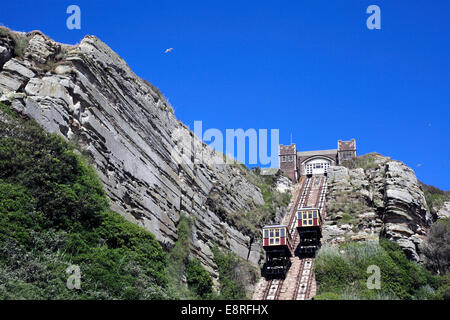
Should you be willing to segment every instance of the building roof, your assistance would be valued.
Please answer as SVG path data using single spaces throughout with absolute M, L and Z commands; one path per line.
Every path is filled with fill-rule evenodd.
M 277 168 L 262 168 L 260 172 L 260 175 L 276 175 L 278 173 L 279 169 Z
M 267 225 L 263 227 L 263 229 L 270 228 L 275 228 L 284 227 L 288 227 L 285 225 L 279 225 L 276 224 L 272 225 Z
M 280 155 L 284 155 L 295 154 L 296 150 L 296 145 L 294 144 L 292 144 L 288 146 L 283 145 L 279 145 L 279 153 Z
M 311 151 L 307 151 L 297 152 L 297 156 L 302 157 L 318 156 L 323 155 L 337 155 L 338 150 L 336 149 L 331 149 L 327 150 L 323 150 Z

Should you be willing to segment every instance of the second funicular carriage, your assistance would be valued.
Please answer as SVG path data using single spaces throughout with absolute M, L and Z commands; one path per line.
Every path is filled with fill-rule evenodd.
M 266 253 L 266 261 L 263 270 L 264 276 L 269 277 L 279 277 L 284 278 L 290 266 L 290 258 L 292 255 L 291 241 L 287 226 L 283 225 L 266 225 L 263 229 L 263 247 Z
M 322 220 L 320 210 L 319 208 L 309 207 L 303 207 L 298 209 L 296 213 L 297 223 L 297 230 L 299 234 L 300 240 L 299 244 L 301 251 L 314 251 L 320 244 L 320 240 L 322 236 Z

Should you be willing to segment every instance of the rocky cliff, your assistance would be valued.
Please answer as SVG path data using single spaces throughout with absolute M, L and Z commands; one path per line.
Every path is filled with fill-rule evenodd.
M 261 244 L 227 218 L 240 215 L 264 204 L 263 194 L 243 166 L 217 164 L 221 157 L 197 139 L 191 131 L 176 118 L 171 107 L 158 90 L 146 81 L 136 76 L 126 63 L 105 44 L 93 36 L 86 36 L 79 45 L 71 46 L 56 43 L 39 32 L 19 33 L 0 28 L 0 99 L 17 111 L 33 118 L 48 131 L 56 133 L 77 144 L 82 152 L 91 159 L 101 178 L 114 210 L 153 233 L 160 242 L 169 246 L 177 240 L 177 223 L 182 212 L 194 219 L 191 250 L 213 275 L 217 275 L 211 248 L 214 243 L 229 248 L 239 256 L 257 265 L 261 257 Z M 385 237 L 399 243 L 410 258 L 417 261 L 421 260 L 421 245 L 432 218 L 428 211 L 423 191 L 412 170 L 400 162 L 378 155 L 368 155 L 345 167 L 330 167 L 327 201 L 328 216 L 324 229 L 324 240 L 330 242 Z M 279 192 L 289 192 L 291 185 L 285 177 L 278 182 Z M 280 222 L 287 208 L 277 208 L 275 220 Z M 439 211 L 440 216 L 448 215 L 449 207 L 447 202 Z
M 425 240 L 426 232 L 433 220 L 428 210 L 423 191 L 412 169 L 400 162 L 377 154 L 370 154 L 360 158 L 346 167 L 331 167 L 329 175 L 329 187 L 327 195 L 327 221 L 324 230 L 324 241 L 335 242 L 350 240 L 376 239 L 381 236 L 394 241 L 400 245 L 409 258 L 415 261 L 423 260 L 421 248 Z
M 182 212 L 194 218 L 192 246 L 192 251 L 212 274 L 216 274 L 211 247 L 214 243 L 229 248 L 239 256 L 255 264 L 259 262 L 261 250 L 259 240 L 253 243 L 252 239 L 227 221 L 227 215 L 247 212 L 256 206 L 264 204 L 261 190 L 250 181 L 241 166 L 215 164 L 219 156 L 196 138 L 193 133 L 174 116 L 173 111 L 158 89 L 134 74 L 127 64 L 105 44 L 93 36 L 86 36 L 79 45 L 69 46 L 56 43 L 39 32 L 17 33 L 2 28 L 0 35 L 0 100 L 9 104 L 13 109 L 34 119 L 48 131 L 62 136 L 78 145 L 81 151 L 91 159 L 101 178 L 114 210 L 153 233 L 160 242 L 170 246 L 177 238 L 177 223 Z

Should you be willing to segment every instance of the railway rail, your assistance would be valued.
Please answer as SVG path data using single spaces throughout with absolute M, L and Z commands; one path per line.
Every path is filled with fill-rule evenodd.
M 276 300 L 281 299 L 302 300 L 311 299 L 314 279 L 313 270 L 314 262 L 314 258 L 294 254 L 291 258 L 292 265 L 300 263 L 296 268 L 291 267 L 288 271 L 285 279 L 272 279 L 268 281 L 263 290 L 261 300 Z M 309 206 L 319 208 L 323 220 L 325 219 L 327 180 L 326 176 L 313 175 L 309 177 L 302 177 L 300 181 L 290 215 L 287 219 L 287 225 L 292 241 L 293 249 L 295 252 L 300 240 L 299 234 L 296 231 L 296 213 L 298 209 Z
M 269 281 L 263 295 L 263 299 L 261 300 L 278 300 L 284 280 L 282 279 L 274 279 Z

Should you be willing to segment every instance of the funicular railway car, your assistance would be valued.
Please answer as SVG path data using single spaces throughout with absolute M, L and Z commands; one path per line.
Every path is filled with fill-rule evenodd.
M 266 261 L 263 270 L 263 276 L 268 277 L 279 277 L 284 278 L 290 266 L 290 258 L 292 255 L 291 241 L 287 226 L 283 225 L 268 225 L 263 228 L 263 247 L 266 253 Z
M 297 228 L 299 235 L 300 239 L 300 243 L 299 243 L 301 251 L 314 251 L 320 244 L 320 240 L 322 236 L 322 220 L 319 208 L 309 207 L 304 207 L 299 209 L 298 209 L 296 214 L 297 218 Z

